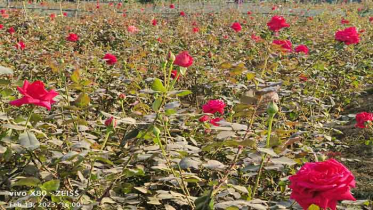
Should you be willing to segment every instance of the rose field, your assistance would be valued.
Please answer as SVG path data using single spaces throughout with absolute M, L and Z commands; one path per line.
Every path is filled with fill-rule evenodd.
M 263 2 L 254 3 L 195 2 L 179 0 L 144 4 L 140 2 L 16 2 L 0 3 L 0 135 L 0 209 L 165 209 L 226 210 L 251 209 L 307 209 L 311 210 L 360 209 L 373 210 L 373 2 L 354 3 L 340 2 L 335 3 Z

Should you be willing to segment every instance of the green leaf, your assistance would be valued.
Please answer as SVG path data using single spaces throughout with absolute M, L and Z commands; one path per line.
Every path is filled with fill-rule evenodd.
M 153 101 L 152 108 L 154 111 L 158 111 L 162 103 L 162 101 L 161 97 L 158 97 L 154 102 Z
M 13 73 L 14 73 L 12 69 L 1 66 L 0 67 L 0 75 L 8 74 L 9 75 L 13 75 Z
M 169 116 L 175 114 L 177 111 L 173 109 L 168 109 L 164 112 L 167 113 L 165 114 Z
M 10 96 L 13 92 L 13 90 L 9 89 L 5 89 L 0 92 L 0 94 L 3 96 L 1 97 L 6 97 Z
M 60 180 L 52 180 L 48 181 L 44 183 L 43 182 L 42 188 L 47 191 L 49 192 L 58 190 L 60 186 Z
M 211 195 L 206 195 L 208 196 L 203 196 L 196 199 L 195 202 L 196 210 L 213 210 L 214 203 L 210 196 Z
M 75 104 L 79 107 L 84 107 L 88 106 L 90 102 L 90 97 L 85 93 L 83 93 L 76 99 Z
M 165 87 L 163 85 L 162 81 L 160 79 L 156 78 L 153 82 L 151 86 L 151 89 L 155 91 L 164 92 L 166 92 L 167 91 Z
M 180 67 L 180 74 L 183 76 L 186 74 L 187 68 L 184 67 Z
M 38 185 L 41 181 L 38 179 L 34 177 L 30 177 L 26 178 L 23 178 L 17 181 L 12 185 L 15 186 L 23 186 L 34 187 L 38 186 Z
M 114 165 L 115 164 L 111 161 L 105 158 L 101 157 L 96 157 L 95 159 L 96 161 L 100 161 L 106 163 L 110 165 Z
M 8 80 L 4 79 L 0 79 L 0 85 L 1 85 L 5 86 L 10 84 L 12 83 Z
M 28 131 L 23 132 L 25 133 L 20 134 L 19 139 L 21 145 L 25 148 L 29 150 L 34 150 L 40 147 L 40 143 L 34 134 Z
M 80 79 L 80 73 L 78 69 L 76 69 L 71 76 L 70 76 L 72 81 L 75 83 L 79 83 Z
M 192 93 L 192 91 L 188 90 L 184 90 L 186 91 L 183 91 L 179 93 L 175 94 L 180 97 L 188 95 Z

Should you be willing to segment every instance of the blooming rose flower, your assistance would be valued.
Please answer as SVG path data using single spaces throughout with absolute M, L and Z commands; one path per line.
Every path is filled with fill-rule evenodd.
M 202 116 L 200 119 L 199 117 L 199 122 L 205 122 L 209 120 L 211 118 L 207 115 Z
M 96 6 L 96 9 L 99 9 L 100 7 L 100 5 L 98 3 Z
M 373 22 L 373 17 L 369 17 L 369 21 L 372 22 Z
M 282 29 L 283 28 L 285 28 L 290 27 L 290 26 L 282 16 L 274 16 L 267 24 L 267 25 L 271 31 L 277 32 L 278 31 Z
M 6 14 L 6 10 L 5 9 L 1 9 L 0 12 L 2 14 Z
M 18 42 L 15 46 L 18 50 L 19 49 L 24 50 L 25 49 L 25 45 L 23 41 Z
M 171 73 L 171 78 L 174 79 L 176 78 L 176 80 L 179 80 L 180 76 L 177 71 L 178 70 L 172 70 Z
M 170 4 L 170 6 L 168 6 L 172 9 L 175 8 L 174 4 Z
M 211 119 L 210 122 L 211 124 L 215 126 L 219 126 L 218 122 L 222 120 L 224 118 L 213 118 L 215 119 Z
M 120 1 L 117 5 L 118 10 L 120 7 L 122 7 L 122 3 Z
M 273 11 L 277 9 L 276 5 L 275 7 L 274 5 L 272 8 Z
M 341 24 L 349 24 L 349 21 L 343 18 L 342 17 Z
M 179 13 L 181 14 L 179 15 L 184 17 L 185 16 L 185 12 L 183 11 L 182 11 Z
M 355 27 L 350 27 L 343 30 L 339 31 L 338 30 L 335 34 L 335 39 L 338 41 L 344 42 L 346 45 L 355 44 L 359 43 L 360 39 L 359 40 L 359 35 Z
M 292 43 L 288 40 L 274 40 L 272 43 L 272 44 L 281 46 L 281 48 L 288 52 L 292 52 Z
M 46 108 L 51 111 L 51 105 L 55 103 L 53 99 L 54 97 L 58 95 L 58 93 L 53 90 L 47 91 L 44 86 L 44 83 L 41 81 L 36 81 L 30 84 L 27 80 L 25 80 L 22 89 L 21 87 L 17 87 L 18 91 L 24 96 L 20 99 L 18 99 L 10 102 L 10 104 L 18 107 L 25 104 L 33 104 L 37 106 L 41 106 Z
M 308 20 L 312 21 L 313 19 L 313 17 L 308 17 Z
M 253 13 L 250 11 L 248 11 L 247 14 L 250 15 Z
M 184 51 L 180 53 L 175 57 L 175 60 L 173 64 L 176 65 L 183 67 L 187 67 L 186 68 L 192 65 L 193 63 L 193 57 L 190 56 L 187 51 Z
M 67 38 L 66 38 L 68 41 L 75 42 L 79 40 L 79 36 L 76 34 L 72 33 L 71 32 Z
M 241 31 L 242 28 L 239 22 L 234 22 L 231 26 L 231 28 L 237 32 Z
M 344 165 L 333 159 L 326 160 L 328 161 L 310 163 L 306 163 L 296 174 L 289 177 L 291 183 L 289 187 L 292 191 L 290 198 L 298 202 L 304 209 L 308 209 L 310 205 L 314 204 L 323 209 L 329 209 L 336 210 L 336 205 L 339 200 L 357 200 L 351 195 L 350 189 L 355 187 L 355 179 L 353 175 Z
M 365 122 L 369 121 L 373 121 L 373 113 L 361 112 L 356 115 L 356 122 L 355 127 L 364 128 L 366 128 L 365 123 Z
M 51 15 L 50 13 L 50 19 L 53 20 L 56 18 L 56 14 L 52 13 Z
M 114 65 L 117 61 L 117 60 L 116 56 L 108 53 L 106 54 L 105 55 L 103 59 L 107 61 L 105 62 L 110 65 Z
M 219 114 L 224 114 L 224 109 L 226 105 L 223 100 L 211 100 L 207 102 L 209 103 L 203 105 L 202 108 L 204 113 L 209 113 L 213 114 L 217 112 L 221 113 Z
M 193 31 L 194 33 L 198 33 L 199 32 L 199 28 L 197 27 L 193 27 Z
M 109 6 L 113 6 L 114 4 L 115 3 L 111 2 L 110 1 Z
M 117 123 L 116 119 L 113 118 L 115 117 L 111 117 L 107 119 L 106 119 L 104 123 L 106 127 L 110 127 L 111 126 L 116 127 Z
M 157 20 L 155 19 L 152 20 L 152 25 L 155 26 L 157 25 Z
M 255 41 L 256 42 L 258 42 L 262 40 L 260 36 L 255 36 L 257 35 L 253 34 L 251 35 L 251 39 Z
M 7 31 L 8 33 L 13 34 L 15 33 L 15 29 L 12 27 L 10 27 Z
M 130 33 L 134 33 L 139 31 L 139 29 L 137 27 L 133 26 L 128 26 L 128 28 L 127 28 Z
M 305 45 L 300 45 L 295 48 L 295 52 L 299 53 L 302 52 L 306 55 L 308 55 L 309 50 L 307 46 Z
M 0 25 L 0 29 L 3 29 L 3 25 L 1 23 Z
M 65 12 L 63 12 L 63 16 L 66 17 L 69 15 Z
M 160 44 L 162 42 L 161 38 L 157 38 L 157 40 Z

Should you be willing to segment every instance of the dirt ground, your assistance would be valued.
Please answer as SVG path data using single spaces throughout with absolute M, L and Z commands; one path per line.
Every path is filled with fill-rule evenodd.
M 369 131 L 368 129 L 354 128 L 355 121 L 351 120 L 350 124 L 337 128 L 344 133 L 338 137 L 345 143 L 350 147 L 347 147 L 341 151 L 341 157 L 344 163 L 351 171 L 355 176 L 357 184 L 356 188 L 352 190 L 356 199 L 361 200 L 373 200 L 373 145 L 366 146 L 364 141 L 373 138 L 373 131 Z M 356 114 L 360 112 L 373 112 L 373 91 L 366 91 L 368 92 L 362 95 L 352 104 L 345 108 L 344 115 L 352 114 Z

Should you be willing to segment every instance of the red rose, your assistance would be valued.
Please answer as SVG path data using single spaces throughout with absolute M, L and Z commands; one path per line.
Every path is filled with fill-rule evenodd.
M 12 27 L 10 27 L 7 31 L 8 33 L 13 34 L 15 33 L 15 29 Z
M 311 20 L 309 21 L 313 20 L 313 17 L 308 17 L 308 20 Z
M 64 11 L 63 16 L 67 17 L 69 15 L 65 12 Z
M 356 122 L 355 127 L 364 128 L 366 128 L 365 123 L 365 122 L 369 121 L 373 121 L 373 113 L 361 112 L 356 115 Z
M 59 94 L 53 90 L 50 90 L 49 92 L 45 89 L 44 84 L 42 81 L 36 81 L 30 84 L 27 80 L 25 80 L 22 89 L 21 87 L 17 87 L 18 91 L 24 96 L 20 99 L 18 99 L 10 102 L 11 105 L 18 106 L 18 107 L 25 104 L 33 104 L 37 106 L 41 106 L 46 108 L 49 110 L 51 109 L 51 105 L 55 103 L 56 102 L 52 99 Z
M 349 21 L 343 18 L 342 17 L 341 24 L 349 24 Z
M 308 55 L 309 50 L 307 46 L 305 45 L 300 45 L 295 48 L 295 52 L 299 53 L 302 52 L 306 55 Z
M 106 127 L 110 127 L 111 126 L 116 127 L 117 123 L 116 119 L 113 118 L 115 117 L 111 117 L 104 121 Z
M 0 12 L 2 14 L 6 14 L 6 10 L 5 9 L 1 9 Z
M 172 70 L 171 73 L 171 78 L 174 79 L 176 78 L 176 80 L 179 80 L 180 76 L 176 70 Z
M 213 114 L 217 112 L 221 113 L 219 114 L 224 114 L 224 109 L 226 105 L 223 100 L 209 100 L 207 104 L 203 105 L 202 108 L 204 113 L 209 113 Z
M 273 11 L 277 9 L 276 5 L 275 7 L 274 5 L 272 8 Z
M 359 40 L 359 35 L 355 27 L 350 27 L 343 30 L 339 31 L 338 30 L 335 34 L 335 39 L 338 41 L 344 42 L 346 45 L 355 44 L 359 43 L 360 39 Z
M 120 1 L 117 5 L 118 10 L 120 7 L 122 7 L 122 3 Z
M 193 30 L 194 33 L 198 33 L 199 32 L 199 28 L 198 27 L 194 27 Z
M 253 34 L 251 35 L 251 39 L 255 41 L 256 42 L 258 42 L 262 40 L 260 36 L 255 36 L 257 35 Z
M 75 42 L 79 40 L 79 36 L 76 34 L 72 33 L 71 32 L 67 38 L 66 38 L 68 41 Z
M 250 11 L 248 11 L 247 14 L 250 15 L 253 13 Z
M 190 56 L 187 51 L 184 51 L 180 53 L 175 57 L 175 60 L 173 64 L 176 65 L 183 67 L 187 67 L 186 68 L 192 65 L 193 63 L 193 57 Z
M 23 41 L 18 42 L 15 46 L 18 50 L 19 49 L 24 50 L 25 49 L 25 45 Z
M 152 20 L 152 25 L 155 26 L 157 25 L 157 20 L 155 19 Z
M 53 13 L 51 14 L 50 15 L 50 19 L 53 20 L 54 20 L 56 16 L 57 15 Z
M 205 122 L 209 120 L 210 119 L 208 115 L 206 115 L 202 116 L 200 119 L 199 117 L 199 122 Z
M 211 124 L 215 126 L 219 126 L 218 122 L 222 120 L 224 118 L 213 118 L 215 119 L 211 119 L 210 122 Z
M 272 43 L 272 44 L 281 46 L 281 48 L 288 52 L 292 52 L 292 43 L 288 40 L 274 40 Z
M 0 25 L 0 29 L 3 29 L 3 25 L 1 23 Z
M 306 163 L 296 174 L 289 177 L 291 183 L 289 187 L 292 191 L 290 198 L 296 200 L 304 209 L 308 209 L 310 205 L 314 204 L 323 209 L 329 209 L 335 210 L 338 200 L 356 200 L 351 194 L 350 189 L 355 187 L 355 179 L 353 175 L 344 165 L 333 159 L 326 160 L 328 161 L 310 163 Z
M 290 27 L 290 26 L 282 16 L 274 16 L 267 24 L 267 25 L 269 28 L 271 30 L 275 32 L 276 32 L 282 29 L 283 28 L 285 28 Z
M 105 62 L 110 65 L 114 65 L 117 61 L 117 60 L 116 56 L 108 53 L 106 54 L 105 55 L 103 59 L 107 61 Z
M 183 11 L 182 11 L 179 13 L 181 14 L 179 15 L 184 17 L 185 16 L 185 12 Z
M 240 24 L 241 23 L 235 22 L 231 25 L 231 28 L 237 32 L 241 31 L 242 28 Z
M 369 17 L 369 21 L 372 22 L 373 22 L 373 17 Z
M 174 4 L 170 4 L 170 6 L 168 6 L 172 9 L 175 8 Z

